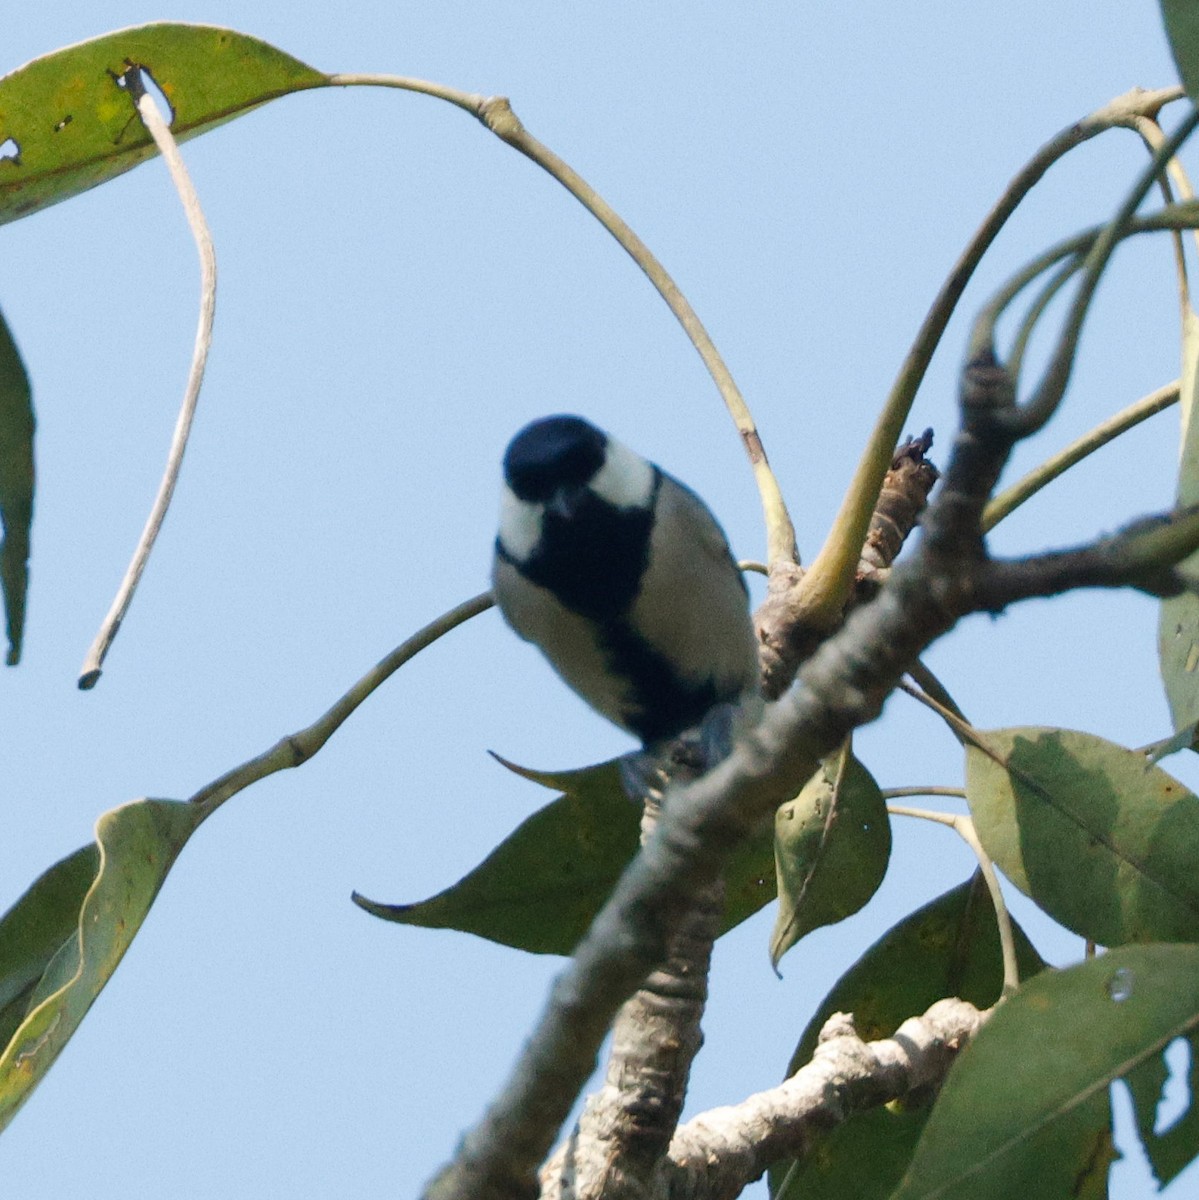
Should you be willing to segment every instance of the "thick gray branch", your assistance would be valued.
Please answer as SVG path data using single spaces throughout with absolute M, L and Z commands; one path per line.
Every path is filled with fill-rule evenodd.
M 878 716 L 886 697 L 927 646 L 975 607 L 975 567 L 983 560 L 979 516 L 1010 447 L 993 412 L 1013 401 L 992 360 L 968 364 L 963 392 L 964 430 L 955 446 L 942 491 L 928 512 L 927 533 L 913 559 L 896 567 L 876 600 L 852 613 L 846 624 L 807 661 L 797 686 L 775 704 L 757 728 L 740 740 L 729 758 L 693 784 L 670 796 L 660 827 L 626 871 L 552 991 L 547 1006 L 508 1083 L 426 1193 L 432 1197 L 480 1200 L 536 1197 L 537 1171 L 596 1061 L 598 1049 L 620 1006 L 665 957 L 670 943 L 703 891 L 716 882 L 732 850 L 813 774 L 820 759 L 838 747 L 850 731 Z
M 711 951 L 720 926 L 724 903 L 724 887 L 720 881 L 701 893 L 697 906 L 685 916 L 665 958 L 621 1009 L 614 1024 L 604 1086 L 589 1098 L 575 1130 L 541 1170 L 542 1200 L 624 1200 L 643 1196 L 667 1151 L 681 1115 L 693 1060 L 702 1045 L 701 1021 L 707 998 Z M 661 818 L 661 793 L 654 787 L 644 796 L 642 843 L 653 837 Z M 697 777 L 690 767 L 676 766 L 675 779 Z

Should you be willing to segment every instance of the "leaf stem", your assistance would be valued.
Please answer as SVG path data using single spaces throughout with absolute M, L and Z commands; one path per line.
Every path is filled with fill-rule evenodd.
M 1005 999 L 1019 989 L 1019 971 L 1011 920 L 993 864 L 978 838 L 972 818 L 965 814 L 953 814 L 889 804 L 887 811 L 893 815 L 906 816 L 932 821 L 953 828 L 974 852 L 993 903 L 1000 941 L 1003 965 L 1003 984 L 1002 995 Z
M 984 510 L 982 521 L 982 532 L 988 532 L 1013 511 L 1065 471 L 1117 437 L 1152 416 L 1178 402 L 1181 384 L 1177 380 L 1143 397 L 1098 425 L 1041 464 L 990 501 Z
M 950 798 L 965 800 L 966 794 L 965 789 L 940 785 L 914 785 L 880 789 L 884 800 L 889 800 L 909 797 L 928 796 Z

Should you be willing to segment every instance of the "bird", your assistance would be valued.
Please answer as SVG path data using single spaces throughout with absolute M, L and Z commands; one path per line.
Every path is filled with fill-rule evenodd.
M 695 491 L 581 417 L 559 413 L 532 421 L 513 436 L 504 454 L 499 527 L 493 558 L 492 593 L 503 618 L 518 636 L 538 647 L 562 680 L 600 714 L 655 751 L 700 725 L 717 706 L 735 713 L 761 695 L 757 639 L 748 607 L 748 592 L 720 524 Z

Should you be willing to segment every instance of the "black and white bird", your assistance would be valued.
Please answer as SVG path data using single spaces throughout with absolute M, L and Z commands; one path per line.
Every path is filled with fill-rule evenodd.
M 564 681 L 594 709 L 652 749 L 699 725 L 715 706 L 738 705 L 759 694 L 758 654 L 745 585 L 720 525 L 695 492 L 578 416 L 556 415 L 536 420 L 515 434 L 503 460 L 504 483 L 492 578 L 494 599 L 507 622 L 520 637 L 537 645 Z

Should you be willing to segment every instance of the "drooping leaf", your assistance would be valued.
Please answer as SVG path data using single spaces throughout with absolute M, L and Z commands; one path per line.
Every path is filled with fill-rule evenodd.
M 771 963 L 776 967 L 783 954 L 811 930 L 842 920 L 861 909 L 874 894 L 884 877 L 891 848 L 891 832 L 885 801 L 873 777 L 851 754 L 848 745 L 825 761 L 815 776 L 807 783 L 796 798 L 779 807 L 775 822 L 775 851 L 780 906 L 770 945 Z
M 993 905 L 980 873 L 975 876 L 903 919 L 870 948 L 836 984 L 805 1029 L 787 1069 L 788 1076 L 811 1060 L 820 1030 L 834 1012 L 851 1012 L 860 1037 L 873 1041 L 891 1036 L 908 1017 L 921 1014 L 939 999 L 955 995 L 985 1009 L 998 1000 L 1003 984 L 1002 956 Z M 902 1177 L 929 1115 L 925 1107 L 901 1111 L 884 1108 L 857 1114 L 814 1145 L 808 1155 L 795 1165 L 779 1164 L 770 1171 L 772 1196 L 785 1200 L 886 1200 Z M 1021 979 L 1028 979 L 1045 965 L 1018 925 L 1013 926 Z
M 564 794 L 523 821 L 483 862 L 447 889 L 423 901 L 406 904 L 384 904 L 354 893 L 353 902 L 374 915 L 400 924 L 453 929 L 534 953 L 570 954 L 639 847 L 640 809 L 626 795 L 617 760 L 573 771 L 545 772 L 517 766 L 499 757 L 499 762 L 526 778 Z M 773 834 L 768 828 L 733 852 L 725 872 L 726 900 L 723 933 L 774 899 Z
M 1159 615 L 1159 666 L 1176 731 L 1181 731 L 1199 722 L 1199 598 L 1194 591 L 1187 590 L 1162 602 Z M 1199 418 L 1195 412 L 1199 400 L 1199 317 L 1187 304 L 1183 309 L 1182 332 L 1183 363 L 1180 379 L 1180 411 L 1182 426 L 1182 444 L 1177 498 L 1178 506 L 1184 507 L 1199 503 Z M 1178 568 L 1187 576 L 1199 580 L 1199 555 L 1193 555 Z
M 64 942 L 77 934 L 80 909 L 87 891 L 94 880 L 99 863 L 99 849 L 94 843 L 81 848 L 47 870 L 0 920 L 0 1046 L 6 1046 L 28 1011 L 28 1000 L 49 964 Z
M 20 660 L 25 616 L 34 489 L 34 418 L 30 383 L 18 350 L 7 324 L 0 313 L 0 523 L 4 532 L 0 545 L 0 589 L 3 595 L 8 643 L 7 664 L 14 665 Z M 3 163 L 0 163 L 0 178 L 3 174 Z
M 141 925 L 178 853 L 210 809 L 177 801 L 141 800 L 112 810 L 97 820 L 95 845 L 81 849 L 46 872 L 0 921 L 0 1000 L 0 1022 L 8 1036 L 0 1058 L 0 1129 L 4 1128 L 50 1068 L 115 969 Z
M 987 749 L 967 748 L 966 782 L 969 802 L 983 847 L 1014 884 L 1066 927 L 1107 947 L 1138 941 L 1199 941 L 1199 799 L 1160 767 L 1147 765 L 1143 755 L 1086 733 L 1044 728 L 1015 728 L 978 734 Z
M 16 150 L 0 160 L 0 223 L 17 219 L 105 182 L 156 154 L 127 93 L 114 82 L 132 62 L 147 69 L 173 108 L 172 132 L 181 140 L 203 133 L 269 100 L 294 92 L 327 84 L 328 77 L 262 41 L 228 29 L 202 25 L 162 22 L 117 31 L 47 54 L 0 78 L 0 144 Z
M 1163 0 L 1161 5 L 1168 38 L 1183 83 L 1192 102 L 1199 104 L 1199 12 L 1192 0 Z
M 1124 947 L 1064 971 L 1041 973 L 1001 1006 L 962 1055 L 946 1081 L 896 1200 L 999 1200 L 1105 1196 L 1108 1166 L 1116 1157 L 1111 1138 L 1108 1087 L 1116 1079 L 1160 1055 L 1175 1037 L 1191 1037 L 1199 1026 L 1199 946 L 1157 945 Z M 1194 1126 L 1188 1127 L 1187 1158 L 1199 1152 Z

